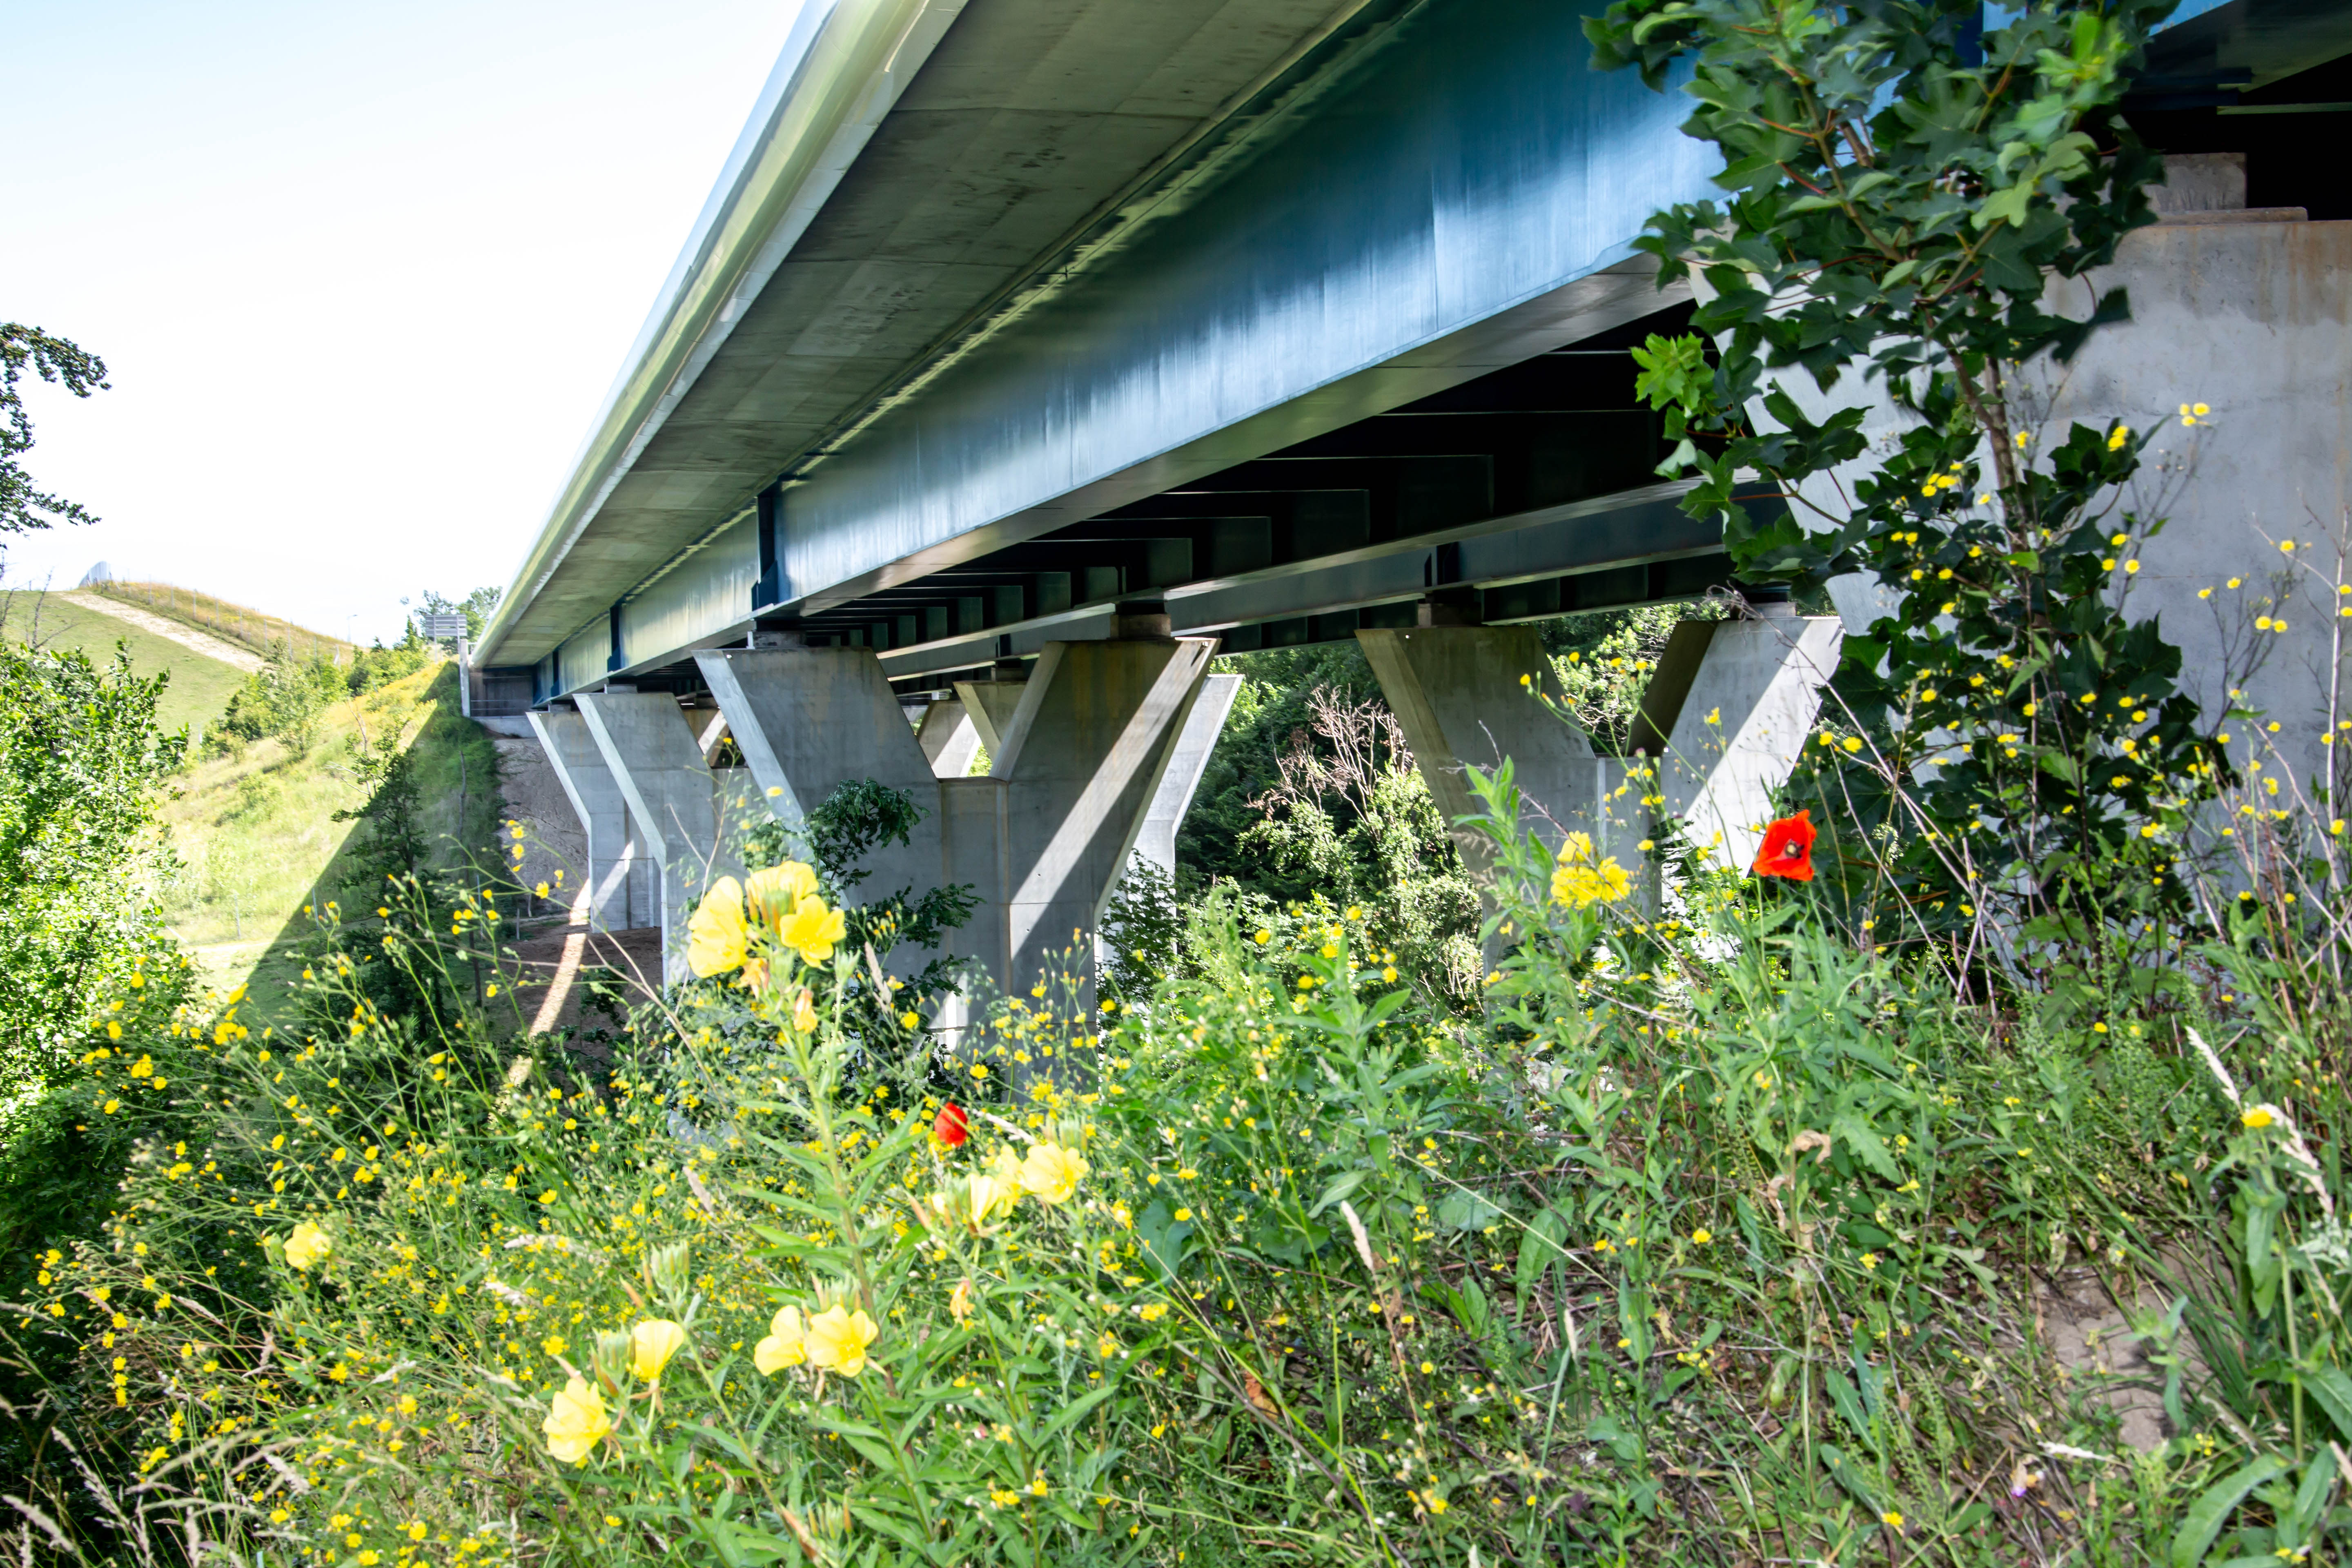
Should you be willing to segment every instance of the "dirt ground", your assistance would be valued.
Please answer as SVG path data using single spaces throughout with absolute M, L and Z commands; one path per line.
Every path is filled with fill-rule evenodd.
M 521 1005 L 524 1032 L 538 1034 L 588 1026 L 612 1027 L 608 1020 L 588 1017 L 583 1011 L 590 991 L 587 971 L 600 970 L 619 979 L 628 1009 L 658 994 L 661 968 L 661 934 L 657 928 L 596 933 L 581 925 L 550 929 L 515 944 L 509 972 Z
M 537 739 L 494 737 L 499 761 L 500 793 L 509 819 L 521 826 L 524 837 L 516 841 L 509 832 L 507 843 L 520 842 L 525 853 L 519 868 L 509 861 L 519 882 L 527 889 L 546 882 L 551 890 L 547 903 L 531 907 L 559 910 L 570 908 L 585 884 L 588 857 L 585 832 Z

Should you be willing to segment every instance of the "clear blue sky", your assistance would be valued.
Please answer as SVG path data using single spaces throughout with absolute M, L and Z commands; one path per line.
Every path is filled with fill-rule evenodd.
M 7 586 L 72 585 L 93 563 L 218 593 L 341 635 L 395 635 L 404 595 L 506 583 L 540 522 L 787 36 L 800 0 L 508 0 L 181 4 L 14 0 L 0 25 L 8 62 L 0 127 L 0 317 L 40 325 L 104 356 L 114 387 L 84 403 L 37 387 L 34 478 L 100 514 L 100 525 L 1 539 Z

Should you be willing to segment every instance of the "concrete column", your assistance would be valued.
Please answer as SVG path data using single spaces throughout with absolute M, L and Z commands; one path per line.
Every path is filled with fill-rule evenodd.
M 992 751 L 992 779 L 1003 780 L 1008 991 L 1024 994 L 1074 945 L 1083 956 L 1166 773 L 1216 644 L 1212 639 L 1122 640 L 1047 644 Z
M 985 1009 L 973 1005 L 985 991 L 1006 992 L 1012 970 L 1008 910 L 1011 886 L 1005 854 L 1011 786 L 1004 780 L 989 777 L 961 777 L 940 780 L 939 793 L 943 886 L 970 886 L 978 902 L 963 927 L 950 934 L 946 947 L 952 956 L 971 961 L 978 973 L 968 990 L 973 997 L 957 997 L 943 1005 L 937 1023 L 951 1034 Z
M 1017 711 L 1026 687 L 1026 680 L 996 680 L 979 682 L 959 682 L 955 688 L 959 699 L 974 725 L 980 742 L 990 751 L 992 761 L 1003 746 L 1003 731 Z
M 797 830 L 807 815 L 846 782 L 867 778 L 911 795 L 926 814 L 907 846 L 885 845 L 871 852 L 856 868 L 866 873 L 852 897 L 862 904 L 909 888 L 918 895 L 939 884 L 942 865 L 937 778 L 873 650 L 845 647 L 702 651 L 695 655 L 760 794 L 778 820 Z
M 943 779 L 965 777 L 982 740 L 963 702 L 958 699 L 932 702 L 925 710 L 916 732 L 917 742 L 936 776 Z
M 1150 862 L 1172 880 L 1175 869 L 1177 836 L 1244 678 L 1238 675 L 1208 675 L 1172 747 L 1159 787 L 1151 798 L 1128 863 Z
M 1588 833 L 1600 855 L 1613 856 L 1631 869 L 1638 859 L 1637 843 L 1647 835 L 1648 815 L 1638 783 L 1628 785 L 1624 761 L 1596 756 L 1584 734 L 1535 700 L 1538 691 L 1559 701 L 1563 695 L 1533 627 L 1512 626 L 1360 630 L 1357 635 L 1439 810 L 1449 823 L 1485 809 L 1466 776 L 1465 764 L 1491 771 L 1507 756 L 1525 802 L 1522 824 L 1555 850 L 1570 831 Z M 1454 836 L 1473 872 L 1484 878 L 1493 869 L 1492 841 L 1480 832 L 1456 827 Z
M 1805 617 L 1788 613 L 1749 619 L 1683 623 L 1676 637 L 1706 628 L 1704 649 L 1669 726 L 1658 770 L 1664 805 L 1706 859 L 1741 871 L 1751 864 L 1772 811 L 1771 793 L 1789 778 L 1813 729 L 1821 706 L 1821 690 L 1835 671 L 1844 631 L 1838 616 Z
M 738 870 L 727 850 L 723 807 L 697 736 L 675 699 L 666 693 L 606 692 L 577 696 L 580 714 L 627 804 L 638 835 L 660 870 L 658 908 L 663 939 L 665 984 L 675 984 L 689 976 L 686 964 L 687 918 L 693 902 L 711 879 Z
M 982 702 L 966 701 L 964 718 L 990 742 L 992 772 L 987 778 L 938 777 L 870 649 L 713 650 L 696 656 L 758 787 L 782 819 L 795 823 L 845 781 L 868 777 L 912 795 L 928 812 L 910 846 L 874 855 L 861 896 L 968 884 L 980 904 L 949 945 L 953 955 L 972 959 L 995 988 L 1023 995 L 1079 931 L 1091 934 L 1163 784 L 1214 643 L 1195 639 L 1049 644 L 1028 682 L 987 683 Z M 1206 751 L 1189 764 L 1183 795 L 1196 780 Z M 982 721 L 993 709 L 1002 724 Z
M 580 712 L 564 708 L 529 713 L 528 720 L 583 827 L 586 844 L 586 864 L 573 870 L 583 880 L 573 889 L 572 920 L 599 931 L 619 931 L 658 921 L 657 903 L 652 879 L 654 862 L 635 836 L 626 800 Z

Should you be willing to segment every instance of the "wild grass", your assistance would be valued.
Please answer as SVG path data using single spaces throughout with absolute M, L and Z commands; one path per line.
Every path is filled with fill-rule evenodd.
M 303 660 L 322 652 L 339 663 L 347 663 L 354 645 L 278 616 L 193 589 L 164 583 L 119 581 L 92 584 L 89 591 L 133 605 L 218 637 L 268 658 L 283 647 Z
M 2179 987 L 2115 999 L 2095 1022 L 2025 995 L 1973 996 L 1931 959 L 1852 945 L 1797 887 L 1693 873 L 1659 924 L 1622 894 L 1580 900 L 1540 842 L 1503 844 L 1502 959 L 1481 1021 L 1426 1010 L 1357 910 L 1301 903 L 1252 931 L 1214 898 L 1195 910 L 1183 965 L 1112 1011 L 1044 983 L 953 1043 L 877 1016 L 877 960 L 841 946 L 782 870 L 752 890 L 717 889 L 695 925 L 699 982 L 645 1013 L 611 1062 L 510 1043 L 530 997 L 431 982 L 495 937 L 498 900 L 399 885 L 389 920 L 327 918 L 297 1023 L 269 1028 L 234 997 L 182 1008 L 170 1029 L 90 1053 L 103 1111 L 167 1123 L 103 1238 L 52 1256 L 20 1322 L 75 1367 L 58 1396 L 104 1415 L 111 1469 L 200 1523 L 204 1548 L 327 1563 L 1842 1563 L 2083 1564 L 2318 1560 L 2345 1531 L 2351 1270 L 2339 1232 L 2347 1017 L 2297 978 L 2298 904 L 2257 899 L 2183 959 Z M 2054 1305 L 2061 1289 L 2098 1296 L 2121 1375 L 2092 1367 Z M 125 1533 L 81 1508 L 81 1551 Z

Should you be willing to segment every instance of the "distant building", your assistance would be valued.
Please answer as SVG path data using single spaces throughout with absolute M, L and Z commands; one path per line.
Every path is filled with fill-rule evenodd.
M 87 588 L 97 584 L 113 582 L 117 578 L 109 563 L 101 561 L 90 567 L 79 583 L 77 586 Z

